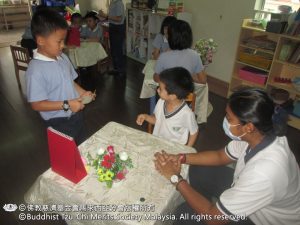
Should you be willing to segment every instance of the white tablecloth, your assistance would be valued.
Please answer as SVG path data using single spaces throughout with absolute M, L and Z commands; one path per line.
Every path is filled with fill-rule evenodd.
M 72 216 L 73 220 L 65 220 L 69 224 L 75 225 L 84 224 L 90 225 L 99 224 L 126 224 L 130 225 L 139 224 L 173 224 L 173 220 L 164 221 L 158 216 L 171 213 L 183 200 L 179 193 L 171 183 L 163 177 L 155 170 L 153 160 L 154 153 L 163 149 L 173 154 L 195 152 L 194 149 L 183 145 L 167 141 L 153 136 L 149 134 L 114 122 L 110 122 L 87 140 L 78 148 L 83 155 L 89 152 L 94 156 L 99 148 L 113 145 L 116 152 L 126 151 L 132 159 L 134 168 L 130 169 L 125 180 L 118 183 L 114 183 L 111 189 L 107 188 L 105 183 L 98 182 L 92 171 L 81 181 L 76 185 L 53 172 L 50 169 L 38 177 L 36 181 L 25 196 L 25 201 L 29 204 L 45 204 L 50 205 L 54 204 L 81 205 L 87 204 L 94 205 L 117 205 L 147 204 L 154 206 L 155 212 L 83 212 L 86 217 L 92 213 L 99 216 L 114 216 L 115 220 L 107 220 L 103 219 L 93 220 L 83 219 L 79 220 L 75 219 L 79 213 L 77 212 L 57 212 L 62 215 L 64 213 Z M 182 166 L 182 176 L 187 178 L 188 174 L 188 165 Z M 131 219 L 124 219 L 119 216 L 128 216 L 131 214 Z M 138 216 L 143 219 L 139 222 L 137 220 Z M 140 200 L 144 198 L 144 203 Z
M 80 45 L 80 47 L 70 47 L 66 48 L 66 53 L 69 57 L 72 63 L 75 68 L 80 67 L 86 67 L 91 66 L 97 64 L 97 62 L 106 58 L 107 54 L 101 44 L 97 42 L 86 42 L 82 41 Z

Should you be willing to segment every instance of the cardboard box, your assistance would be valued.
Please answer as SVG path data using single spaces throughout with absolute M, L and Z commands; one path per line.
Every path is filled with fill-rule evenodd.
M 239 70 L 239 77 L 243 79 L 257 84 L 264 85 L 265 85 L 268 76 L 266 72 L 250 67 L 244 67 Z

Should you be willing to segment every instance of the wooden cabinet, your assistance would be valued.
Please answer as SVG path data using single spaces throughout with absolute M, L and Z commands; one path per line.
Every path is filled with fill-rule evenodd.
M 244 20 L 241 28 L 240 37 L 237 49 L 236 58 L 233 69 L 228 95 L 229 95 L 235 90 L 243 86 L 253 86 L 265 89 L 269 92 L 274 88 L 278 88 L 283 89 L 289 92 L 291 98 L 296 102 L 300 100 L 300 90 L 297 90 L 290 82 L 293 78 L 300 75 L 300 54 L 296 53 L 298 47 L 300 51 L 300 37 L 290 36 L 283 34 L 270 33 L 250 25 L 250 19 Z M 288 124 L 293 127 L 300 129 L 300 118 L 290 113 Z M 248 40 L 267 40 L 262 47 L 249 42 Z M 253 76 L 247 76 L 243 71 L 255 70 L 255 74 L 259 74 L 257 77 Z M 295 59 L 292 61 L 293 55 Z
M 19 27 L 23 27 L 27 26 L 30 22 L 31 19 L 29 10 L 28 5 L 29 4 L 16 4 L 14 5 L 0 5 L 0 29 L 4 29 L 3 28 L 7 30 L 13 28 Z

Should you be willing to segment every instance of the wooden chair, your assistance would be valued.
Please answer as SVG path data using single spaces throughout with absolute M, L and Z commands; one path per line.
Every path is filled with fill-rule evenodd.
M 190 93 L 185 100 L 186 102 L 194 113 L 195 110 L 195 105 L 196 95 L 194 93 Z M 151 134 L 153 133 L 153 125 L 149 123 L 148 124 L 147 132 Z
M 21 88 L 21 84 L 19 74 L 19 70 L 26 71 L 30 60 L 28 49 L 22 47 L 9 45 L 11 46 L 10 47 L 14 63 L 16 78 L 18 83 L 18 87 Z

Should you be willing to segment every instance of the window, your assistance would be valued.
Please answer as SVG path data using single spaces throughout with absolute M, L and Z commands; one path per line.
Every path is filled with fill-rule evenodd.
M 263 19 L 269 21 L 271 18 L 271 14 L 273 13 L 278 15 L 278 14 L 282 12 L 279 10 L 279 6 L 284 5 L 289 6 L 293 9 L 291 11 L 284 15 L 280 14 L 283 16 L 287 16 L 288 18 L 288 13 L 291 13 L 298 10 L 300 6 L 300 0 L 256 0 L 255 9 L 255 19 Z
M 292 8 L 292 12 L 298 10 L 300 5 L 300 1 L 298 0 L 264 0 L 263 9 L 264 11 L 279 12 L 278 7 L 281 5 L 286 5 L 291 7 Z

